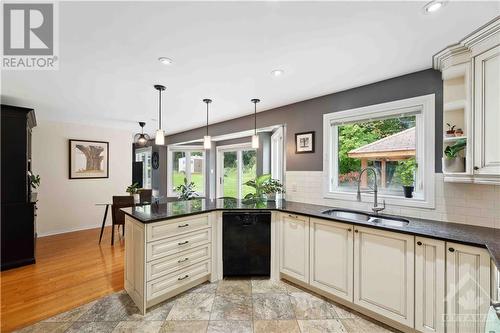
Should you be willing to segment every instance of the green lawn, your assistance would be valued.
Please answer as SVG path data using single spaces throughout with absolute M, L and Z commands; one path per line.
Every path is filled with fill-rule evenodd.
M 224 182 L 224 192 L 223 196 L 230 197 L 237 197 L 237 172 L 235 168 L 226 168 Z M 202 191 L 204 188 L 203 176 L 202 173 L 191 173 L 191 181 L 194 182 L 196 191 Z M 244 183 L 255 178 L 256 173 L 256 169 L 254 165 L 254 168 L 244 169 L 242 183 Z M 185 176 L 184 172 L 173 172 L 173 186 L 174 188 L 182 184 Z M 251 187 L 242 185 L 242 197 L 249 193 L 253 193 L 255 190 Z

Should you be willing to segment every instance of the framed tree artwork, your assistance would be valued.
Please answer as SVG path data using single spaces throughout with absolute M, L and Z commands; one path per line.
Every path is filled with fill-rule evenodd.
M 299 154 L 302 153 L 314 153 L 315 149 L 315 134 L 314 130 L 309 132 L 297 133 L 295 134 L 296 148 L 295 153 Z
M 107 178 L 109 177 L 109 142 L 69 139 L 69 179 L 84 179 Z

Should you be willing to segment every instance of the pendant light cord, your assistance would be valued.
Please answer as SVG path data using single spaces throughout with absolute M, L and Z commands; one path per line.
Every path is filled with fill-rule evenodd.
M 159 90 L 159 122 L 158 129 L 162 129 L 162 120 L 161 118 L 162 114 L 161 110 L 162 102 L 161 96 L 162 90 L 159 89 L 158 92 Z
M 257 102 L 254 102 L 254 135 L 256 135 L 256 106 Z
M 207 101 L 206 106 L 206 135 L 208 136 L 209 131 L 208 127 L 209 121 L 209 104 Z

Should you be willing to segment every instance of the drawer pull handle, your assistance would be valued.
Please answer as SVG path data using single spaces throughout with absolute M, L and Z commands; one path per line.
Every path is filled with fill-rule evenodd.
M 350 228 L 348 228 L 347 231 L 350 232 L 353 230 Z
M 421 240 L 420 242 L 419 240 L 417 243 L 418 246 L 421 246 L 422 244 Z
M 450 252 L 454 252 L 456 250 L 454 248 L 450 247 L 449 250 Z
M 183 280 L 189 277 L 189 275 L 184 275 L 186 276 L 180 277 L 178 279 L 179 281 Z
M 190 259 L 186 257 L 186 258 L 178 260 L 178 263 L 181 263 L 186 261 Z
M 187 227 L 190 225 L 188 224 L 182 224 L 184 225 L 179 225 L 178 228 L 182 228 Z
M 289 217 L 292 218 L 298 219 L 298 216 L 296 215 L 288 214 Z
M 179 242 L 178 245 L 184 245 L 190 242 L 187 240 L 183 242 Z

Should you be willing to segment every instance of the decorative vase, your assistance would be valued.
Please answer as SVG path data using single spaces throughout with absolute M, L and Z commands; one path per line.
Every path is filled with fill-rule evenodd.
M 405 198 L 412 198 L 413 196 L 414 186 L 403 186 L 404 194 Z
M 133 194 L 134 200 L 135 203 L 139 203 L 140 201 L 140 195 L 138 193 L 134 193 L 136 194 Z
M 443 160 L 444 171 L 446 172 L 455 173 L 464 172 L 465 170 L 465 159 L 464 157 L 460 157 L 450 158 L 443 157 L 442 162 Z

